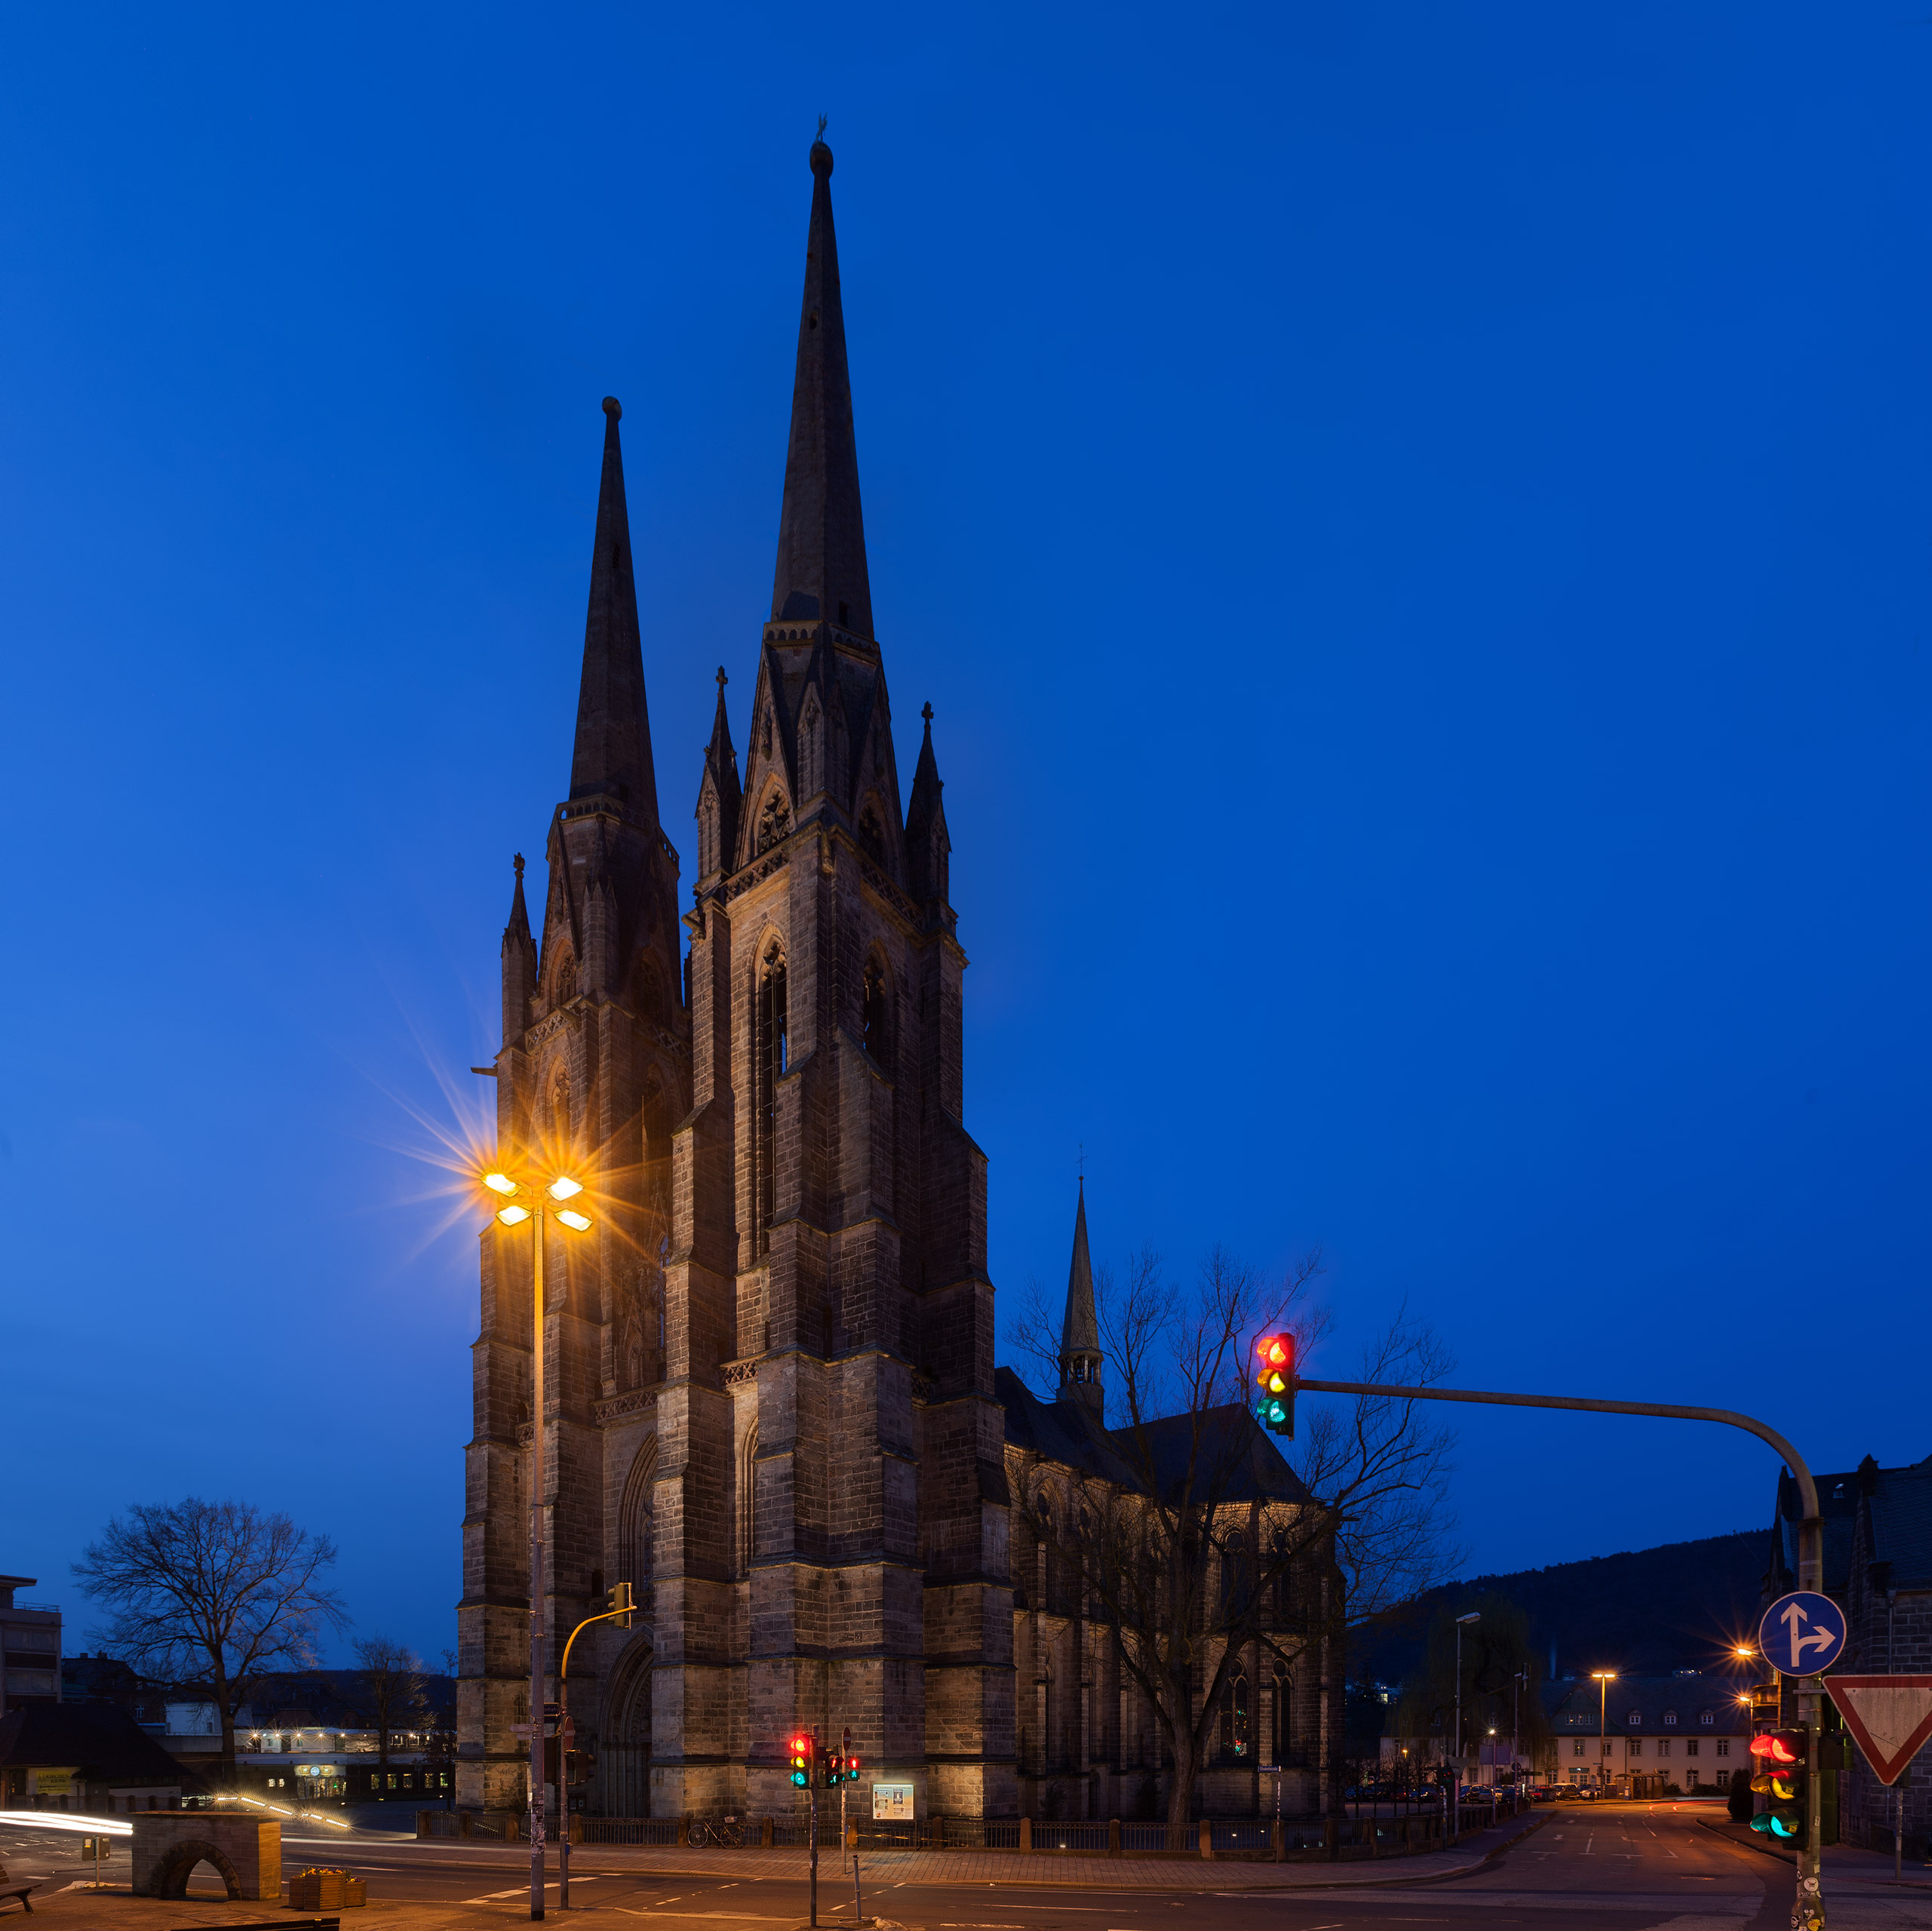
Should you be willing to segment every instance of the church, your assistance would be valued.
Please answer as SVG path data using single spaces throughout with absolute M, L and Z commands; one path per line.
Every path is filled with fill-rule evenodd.
M 770 614 L 758 628 L 742 768 L 727 717 L 725 669 L 697 783 L 693 886 L 680 910 L 680 858 L 660 823 L 616 403 L 609 398 L 569 793 L 551 815 L 541 919 L 532 925 L 521 859 L 502 950 L 502 1048 L 494 1063 L 499 1147 L 585 1183 L 594 1225 L 575 1237 L 538 1218 L 545 1245 L 544 1624 L 554 1671 L 565 1638 L 620 1580 L 635 1590 L 634 1627 L 597 1625 L 572 1652 L 568 1697 L 580 1745 L 596 1758 L 587 1807 L 608 1816 L 785 1813 L 794 1807 L 784 1743 L 797 1727 L 851 1734 L 865 1776 L 912 1784 L 920 1816 L 1117 1816 L 1159 1773 L 1158 1746 L 1085 1604 L 1055 1597 L 1013 1506 L 1020 1466 L 1056 1458 L 1077 1478 L 1104 1431 L 1083 1202 L 1079 1206 L 1058 1401 L 1041 1402 L 994 1361 L 994 1288 L 987 1271 L 987 1161 L 965 1125 L 963 953 L 948 895 L 949 836 L 929 705 L 909 796 L 902 791 L 870 591 L 826 146 L 818 141 Z M 459 1808 L 518 1810 L 526 1790 L 532 1389 L 531 1233 L 492 1222 L 483 1235 L 459 1620 Z M 1340 1698 L 1326 1662 L 1289 1681 L 1257 1659 L 1249 1743 L 1210 1787 L 1226 1813 L 1256 1807 L 1258 1761 L 1299 1764 L 1288 1810 L 1313 1808 L 1315 1746 Z M 1282 1501 L 1307 1503 L 1281 1463 Z

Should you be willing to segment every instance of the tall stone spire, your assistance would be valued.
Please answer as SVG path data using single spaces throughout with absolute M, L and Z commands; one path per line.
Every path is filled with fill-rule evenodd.
M 1103 1358 L 1100 1346 L 1085 1212 L 1083 1177 L 1080 1181 L 1068 1286 L 1060 1346 L 1061 1382 L 1058 1398 L 1082 1402 L 1092 1411 L 1096 1420 L 1104 1418 L 1104 1397 L 1100 1377 Z
M 828 620 L 870 640 L 874 636 L 850 390 L 829 180 L 833 168 L 833 153 L 820 138 L 809 155 L 814 180 L 791 419 L 771 614 L 773 621 Z
M 570 794 L 572 799 L 613 794 L 625 801 L 631 816 L 655 827 L 658 815 L 619 429 L 621 407 L 616 398 L 604 399 L 607 424 Z

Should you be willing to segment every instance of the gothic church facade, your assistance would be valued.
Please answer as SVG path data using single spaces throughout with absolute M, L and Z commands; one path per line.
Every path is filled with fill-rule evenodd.
M 636 1627 L 594 1627 L 572 1653 L 568 1702 L 597 1767 L 588 1807 L 607 1815 L 769 1814 L 791 1807 L 784 1741 L 800 1724 L 852 1732 L 868 1774 L 913 1782 L 920 1815 L 1014 1816 L 1050 1770 L 1119 1765 L 1133 1724 L 1116 1686 L 1061 1699 L 1051 1738 L 1043 1696 L 1016 1715 L 1015 1629 L 1034 1674 L 1090 1672 L 1095 1639 L 1014 1592 L 1009 1464 L 1016 1387 L 996 1386 L 984 1157 L 963 1124 L 962 953 L 948 890 L 949 843 L 929 709 L 909 797 L 902 793 L 870 594 L 825 146 L 811 149 L 813 187 L 776 565 L 769 616 L 756 628 L 748 739 L 742 770 L 726 717 L 724 671 L 698 784 L 692 898 L 680 910 L 680 859 L 659 822 L 616 401 L 609 401 L 570 791 L 550 821 L 543 913 L 533 929 L 518 873 L 502 950 L 502 1046 L 494 1066 L 501 1148 L 585 1181 L 594 1226 L 577 1237 L 547 1227 L 542 1333 L 533 1337 L 531 1230 L 490 1224 L 483 1242 L 459 1608 L 459 1807 L 514 1810 L 524 1798 L 528 1672 L 532 1342 L 545 1350 L 543 1628 L 553 1672 L 566 1636 L 619 1580 L 636 1592 Z M 1079 1810 L 1119 1799 L 1083 1784 Z

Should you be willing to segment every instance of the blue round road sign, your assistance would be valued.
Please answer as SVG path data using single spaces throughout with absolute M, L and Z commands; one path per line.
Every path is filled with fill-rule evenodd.
M 1771 1605 L 1760 1621 L 1759 1643 L 1762 1653 L 1781 1673 L 1792 1675 L 1815 1675 L 1827 1669 L 1838 1659 L 1846 1644 L 1848 1632 L 1844 1615 L 1828 1596 L 1811 1591 L 1797 1591 L 1783 1596 Z

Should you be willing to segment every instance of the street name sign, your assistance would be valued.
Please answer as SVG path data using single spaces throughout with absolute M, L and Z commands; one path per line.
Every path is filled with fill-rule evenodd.
M 1801 1676 L 1821 1673 L 1836 1662 L 1845 1647 L 1848 1632 L 1844 1615 L 1829 1597 L 1814 1591 L 1795 1591 L 1780 1598 L 1765 1610 L 1759 1628 L 1759 1648 L 1765 1658 L 1784 1675 Z
M 1917 1751 L 1932 1737 L 1932 1675 L 1842 1675 L 1827 1678 L 1825 1687 L 1880 1783 L 1889 1786 L 1897 1783 Z

